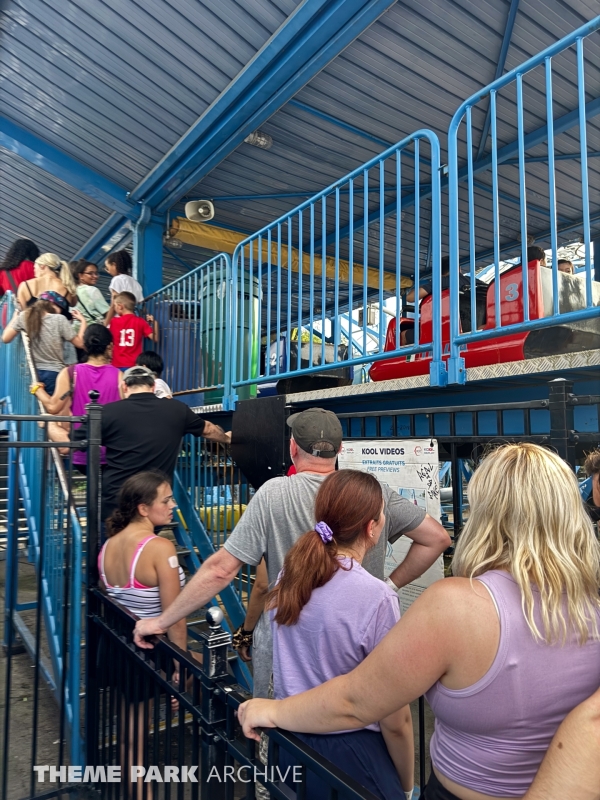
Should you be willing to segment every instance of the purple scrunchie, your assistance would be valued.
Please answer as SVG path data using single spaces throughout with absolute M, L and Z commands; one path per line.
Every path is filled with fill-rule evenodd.
M 323 542 L 326 544 L 332 541 L 333 537 L 333 533 L 329 526 L 323 520 L 315 525 L 315 530 L 320 536 Z

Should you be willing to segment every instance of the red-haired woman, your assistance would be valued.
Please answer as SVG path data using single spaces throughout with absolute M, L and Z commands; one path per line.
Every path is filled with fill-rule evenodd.
M 398 620 L 400 615 L 397 595 L 381 581 L 366 572 L 360 565 L 367 551 L 377 543 L 385 523 L 381 485 L 373 475 L 353 470 L 340 470 L 329 476 L 323 483 L 317 495 L 315 508 L 316 528 L 303 535 L 287 554 L 279 581 L 266 599 L 273 626 L 274 690 L 276 699 L 282 699 L 305 691 L 352 670 L 365 659 Z M 341 731 L 326 735 L 296 734 L 305 742 L 380 798 L 402 798 L 412 792 L 414 775 L 414 748 L 410 710 L 407 705 L 379 722 L 357 731 Z M 330 796 L 321 780 L 308 775 L 307 796 L 314 800 Z M 290 766 L 287 755 L 280 749 L 280 767 Z

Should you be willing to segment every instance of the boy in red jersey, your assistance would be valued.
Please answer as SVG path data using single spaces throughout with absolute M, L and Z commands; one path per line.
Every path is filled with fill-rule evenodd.
M 144 337 L 150 338 L 154 342 L 158 342 L 158 324 L 151 315 L 147 315 L 146 319 L 136 316 L 134 312 L 136 301 L 135 297 L 132 293 L 125 291 L 116 295 L 114 299 L 114 307 L 117 315 L 110 320 L 107 326 L 113 335 L 114 345 L 112 361 L 112 365 L 123 370 L 135 366 L 137 358 L 142 351 Z

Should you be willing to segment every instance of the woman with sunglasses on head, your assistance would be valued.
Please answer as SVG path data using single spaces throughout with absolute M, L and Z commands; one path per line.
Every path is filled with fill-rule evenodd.
M 241 706 L 239 714 L 246 734 L 257 739 L 256 728 L 273 727 L 321 734 L 336 730 L 362 728 L 425 694 L 437 720 L 431 744 L 432 773 L 423 796 L 428 800 L 492 800 L 523 797 L 530 787 L 552 739 L 565 716 L 600 687 L 600 547 L 584 507 L 574 472 L 554 453 L 531 443 L 504 445 L 485 458 L 468 484 L 470 515 L 457 543 L 453 565 L 454 576 L 429 586 L 372 653 L 352 671 L 304 694 L 278 701 L 254 700 Z
M 18 289 L 17 298 L 21 309 L 27 308 L 34 304 L 42 293 L 50 291 L 55 292 L 66 300 L 67 306 L 74 306 L 77 301 L 71 273 L 68 264 L 60 259 L 55 253 L 44 253 L 38 257 L 34 263 L 35 273 L 35 278 L 21 283 Z
M 350 671 L 364 660 L 400 617 L 398 597 L 387 585 L 364 570 L 361 564 L 368 551 L 376 545 L 385 523 L 381 485 L 374 476 L 360 471 L 342 470 L 333 473 L 321 485 L 315 501 L 316 528 L 303 535 L 288 552 L 277 584 L 267 597 L 266 606 L 270 611 L 273 634 L 273 672 L 275 697 L 282 699 L 305 691 Z M 356 730 L 342 730 L 331 735 L 296 733 L 303 741 L 383 800 L 411 796 L 414 782 L 414 746 L 410 710 L 407 705 Z M 313 775 L 308 775 L 307 796 L 314 800 L 329 798 L 328 788 Z M 294 762 L 281 748 L 279 753 L 282 771 Z

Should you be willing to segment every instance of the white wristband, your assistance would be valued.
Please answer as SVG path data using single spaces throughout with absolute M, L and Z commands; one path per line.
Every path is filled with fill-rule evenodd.
M 399 590 L 399 589 L 389 576 L 385 579 L 386 586 L 387 584 L 396 594 Z
M 414 791 L 414 787 L 408 792 L 404 792 L 406 799 L 407 800 L 412 800 L 412 796 Z

